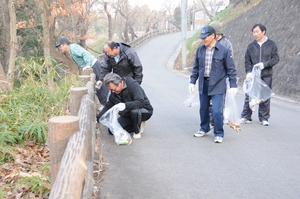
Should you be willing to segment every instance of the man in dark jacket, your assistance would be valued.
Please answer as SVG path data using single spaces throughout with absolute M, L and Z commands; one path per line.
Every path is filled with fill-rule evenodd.
M 199 46 L 197 50 L 193 68 L 190 78 L 190 82 L 189 89 L 191 93 L 196 93 L 195 84 L 198 79 L 198 86 L 200 102 L 200 129 L 193 135 L 196 137 L 202 137 L 205 135 L 210 133 L 210 122 L 209 111 L 210 99 L 212 102 L 212 113 L 214 120 L 214 143 L 222 143 L 224 135 L 223 124 L 223 116 L 222 111 L 223 99 L 226 88 L 226 78 L 229 77 L 230 88 L 229 92 L 234 95 L 237 93 L 236 76 L 236 70 L 230 49 L 216 41 L 216 30 L 211 26 L 204 26 L 199 37 L 202 41 L 204 45 Z
M 117 74 L 122 77 L 131 77 L 137 81 L 140 85 L 142 83 L 143 75 L 142 71 L 143 71 L 142 65 L 140 60 L 137 54 L 134 49 L 132 49 L 129 45 L 122 43 L 116 43 L 112 41 L 107 41 L 104 46 L 103 51 L 105 52 L 104 59 L 101 72 L 100 79 L 103 79 L 105 75 L 111 72 L 113 72 Z
M 133 132 L 133 138 L 137 139 L 141 138 L 141 134 L 143 130 L 141 127 L 141 122 L 148 120 L 152 116 L 153 112 L 153 108 L 151 104 L 144 91 L 137 81 L 130 77 L 121 77 L 117 74 L 113 73 L 108 73 L 104 78 L 104 84 L 111 92 L 109 99 L 102 110 L 97 116 L 97 121 L 99 122 L 100 117 L 108 110 L 115 105 L 118 107 L 120 118 L 119 116 L 118 121 L 123 128 L 129 133 Z
M 252 29 L 253 37 L 256 39 L 248 45 L 245 55 L 245 63 L 246 79 L 250 80 L 254 78 L 252 72 L 253 67 L 257 67 L 261 69 L 261 79 L 272 89 L 272 82 L 273 68 L 279 61 L 279 56 L 277 47 L 276 43 L 272 40 L 265 36 L 266 32 L 266 27 L 261 24 L 255 24 Z M 269 126 L 268 118 L 270 118 L 270 99 L 259 104 L 259 110 L 258 112 L 259 120 L 263 126 Z M 241 116 L 241 123 L 251 123 L 252 119 L 251 120 L 252 111 L 249 106 L 249 95 L 246 93 L 245 98 L 244 107 Z

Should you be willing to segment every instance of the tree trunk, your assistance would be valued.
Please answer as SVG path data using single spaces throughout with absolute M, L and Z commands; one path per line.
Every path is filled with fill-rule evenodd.
M 112 16 L 109 11 L 107 5 L 109 4 L 106 2 L 104 2 L 104 9 L 108 19 L 108 40 L 112 40 L 114 31 Z
M 14 0 L 9 0 L 8 5 L 9 14 L 10 18 L 10 44 L 9 48 L 10 48 L 9 58 L 9 62 L 8 71 L 6 75 L 8 85 L 7 86 L 8 89 L 11 90 L 13 89 L 14 73 L 15 66 L 15 62 L 17 51 L 17 44 L 16 25 L 16 21 L 15 4 Z
M 43 30 L 43 44 L 44 50 L 45 64 L 47 69 L 48 79 L 48 84 L 50 87 L 53 86 L 53 77 L 50 76 L 51 71 L 53 70 L 50 59 L 51 55 L 50 47 L 51 45 L 50 33 L 48 20 L 47 15 L 47 11 L 44 5 L 43 1 L 37 0 L 35 0 L 36 4 L 37 4 L 39 9 L 42 22 Z

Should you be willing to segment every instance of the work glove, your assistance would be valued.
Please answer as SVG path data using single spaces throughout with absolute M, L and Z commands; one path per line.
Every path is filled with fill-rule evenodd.
M 83 71 L 89 68 L 91 68 L 91 66 L 86 66 L 82 69 Z
M 102 81 L 97 81 L 95 85 L 96 88 L 99 89 L 100 89 L 102 85 Z
M 246 78 L 246 80 L 252 80 L 253 78 L 253 74 L 251 73 L 247 73 Z
M 196 92 L 195 85 L 196 84 L 191 84 L 190 82 L 189 87 L 189 91 L 192 95 L 193 94 Z
M 256 64 L 253 66 L 261 69 L 261 70 L 264 69 L 264 64 L 261 62 Z
M 125 110 L 126 106 L 125 103 L 119 103 L 115 105 L 115 108 L 120 111 L 121 111 Z
M 231 88 L 228 90 L 229 94 L 230 94 L 234 96 L 235 96 L 238 90 L 238 88 Z

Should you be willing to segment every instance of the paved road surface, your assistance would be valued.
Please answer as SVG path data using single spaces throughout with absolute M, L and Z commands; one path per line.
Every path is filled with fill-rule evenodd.
M 175 52 L 180 42 L 180 33 L 164 35 L 154 38 L 136 50 L 139 55 L 144 66 L 144 80 L 142 84 L 154 108 L 154 115 L 146 124 L 145 132 L 140 140 L 134 140 L 130 146 L 120 146 L 116 145 L 112 136 L 105 132 L 102 133 L 104 162 L 109 164 L 104 166 L 103 180 L 101 184 L 101 198 L 122 199 L 207 199 L 215 199 L 220 198 L 229 199 L 264 199 L 268 198 L 277 199 L 287 198 L 292 199 L 300 198 L 300 113 L 300 105 L 294 102 L 273 98 L 271 105 L 271 116 L 269 128 L 262 126 L 258 123 L 257 112 L 253 114 L 253 123 L 242 125 L 242 133 L 238 134 L 226 125 L 224 142 L 220 144 L 214 143 L 212 134 L 202 138 L 194 138 L 193 134 L 199 129 L 199 120 L 198 107 L 187 108 L 181 105 L 188 95 L 188 77 L 172 72 L 166 67 L 169 60 Z M 239 91 L 237 99 L 241 111 L 244 98 L 243 92 Z

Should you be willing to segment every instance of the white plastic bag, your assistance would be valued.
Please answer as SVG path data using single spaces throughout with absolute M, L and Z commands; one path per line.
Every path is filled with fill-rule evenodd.
M 226 85 L 227 89 L 225 97 L 225 106 L 223 111 L 224 123 L 228 124 L 228 125 L 239 133 L 241 132 L 240 118 L 240 114 L 235 97 L 232 93 L 229 92 L 230 88 L 229 80 L 230 79 L 226 78 Z M 238 82 L 238 77 L 237 80 Z
M 254 111 L 255 111 L 255 107 L 259 104 L 267 100 L 273 96 L 274 95 L 275 95 L 271 89 L 269 87 L 261 78 L 261 69 L 257 67 L 253 67 L 252 71 L 253 77 L 253 79 L 251 80 L 247 80 L 247 78 L 244 82 L 243 87 L 244 92 L 248 94 L 249 96 L 249 105 L 251 110 Z
M 187 107 L 194 107 L 199 105 L 200 104 L 199 101 L 198 92 L 192 94 L 190 93 L 189 92 L 188 97 L 183 103 L 183 105 Z
M 102 124 L 108 127 L 113 134 L 114 136 L 115 141 L 117 144 L 118 145 L 130 145 L 132 141 L 132 139 L 129 133 L 125 130 L 122 127 L 119 123 L 118 120 L 118 115 L 119 110 L 113 106 L 113 107 L 103 114 L 99 120 Z
M 198 80 L 197 83 L 195 85 L 196 92 L 194 93 L 192 93 L 188 92 L 188 97 L 183 103 L 184 106 L 188 107 L 192 107 L 199 106 L 200 104 L 199 99 L 198 84 Z

